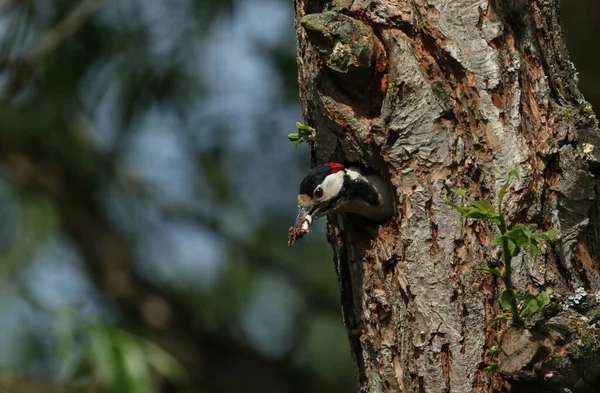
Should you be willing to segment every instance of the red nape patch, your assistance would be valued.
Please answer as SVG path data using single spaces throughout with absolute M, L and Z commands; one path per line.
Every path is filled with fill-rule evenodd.
M 331 169 L 331 171 L 332 173 L 336 173 L 344 169 L 344 166 L 338 163 L 331 162 L 327 162 L 325 165 L 329 166 Z

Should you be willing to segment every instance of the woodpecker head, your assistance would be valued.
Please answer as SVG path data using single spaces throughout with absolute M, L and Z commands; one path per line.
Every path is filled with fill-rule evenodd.
M 328 214 L 349 212 L 358 214 L 376 221 L 383 221 L 389 219 L 393 213 L 393 204 L 389 189 L 380 178 L 373 174 L 369 174 L 363 169 L 353 166 L 347 168 L 340 164 L 331 162 L 313 168 L 301 182 L 298 198 L 299 213 L 296 222 L 296 227 L 300 226 L 302 222 L 307 221 L 306 230 L 313 221 Z

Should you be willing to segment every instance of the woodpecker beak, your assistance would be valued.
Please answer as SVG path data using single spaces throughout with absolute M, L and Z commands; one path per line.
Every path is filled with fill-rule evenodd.
M 313 206 L 307 207 L 300 207 L 299 210 L 298 217 L 297 215 L 295 226 L 298 226 L 301 220 L 305 218 L 306 216 L 310 214 L 312 218 L 312 213 L 316 210 L 314 204 Z
M 310 215 L 310 221 L 312 222 L 317 219 L 322 217 L 334 211 L 334 209 L 332 209 L 326 205 L 318 203 L 312 204 L 314 205 L 304 207 L 300 207 L 298 215 L 296 219 L 296 227 L 302 219 Z

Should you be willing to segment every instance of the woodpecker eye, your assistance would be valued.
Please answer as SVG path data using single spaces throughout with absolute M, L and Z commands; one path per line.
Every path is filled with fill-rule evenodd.
M 319 185 L 314 191 L 314 197 L 318 199 L 321 199 L 319 198 L 323 197 L 323 190 Z

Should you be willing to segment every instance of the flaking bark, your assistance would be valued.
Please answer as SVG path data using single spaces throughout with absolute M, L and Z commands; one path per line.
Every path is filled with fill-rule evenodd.
M 296 0 L 300 93 L 306 122 L 317 130 L 312 164 L 329 161 L 360 162 L 378 170 L 395 188 L 397 215 L 379 227 L 355 217 L 329 216 L 329 238 L 334 250 L 344 316 L 362 392 L 564 392 L 596 392 L 600 367 L 589 367 L 600 360 L 600 340 L 593 324 L 599 309 L 596 294 L 600 289 L 600 182 L 600 138 L 595 117 L 577 88 L 576 72 L 568 56 L 560 24 L 557 1 L 414 0 L 404 1 L 374 0 Z M 529 330 L 508 328 L 505 322 L 487 325 L 500 310 L 498 299 L 502 284 L 490 276 L 472 270 L 473 266 L 499 263 L 498 250 L 490 244 L 494 234 L 491 224 L 456 220 L 457 214 L 443 199 L 459 201 L 453 191 L 460 186 L 476 196 L 494 199 L 509 170 L 518 168 L 523 178 L 511 187 L 505 208 L 510 222 L 526 223 L 540 230 L 557 229 L 561 236 L 534 259 L 524 254 L 514 261 L 516 288 L 534 293 L 552 287 L 557 301 Z M 580 299 L 587 307 L 563 305 L 578 287 L 590 294 Z M 500 363 L 500 372 L 493 376 L 483 369 L 492 360 Z M 500 356 L 490 356 L 489 347 L 500 346 Z

